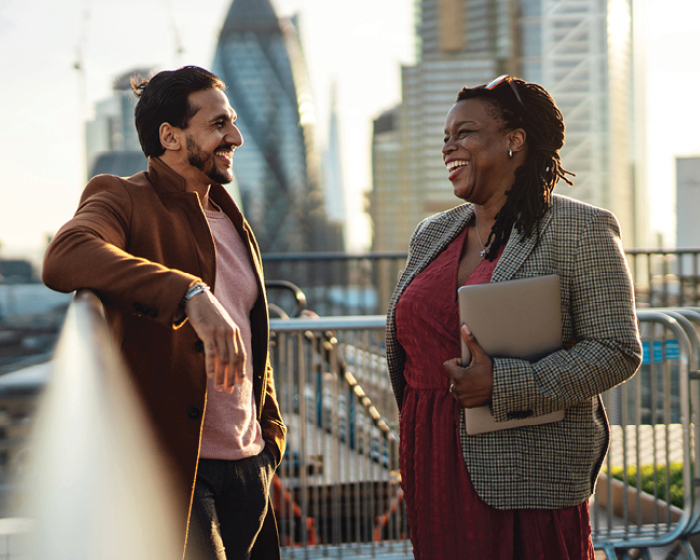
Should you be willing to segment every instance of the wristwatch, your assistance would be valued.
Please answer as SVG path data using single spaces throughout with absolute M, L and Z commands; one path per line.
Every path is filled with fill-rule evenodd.
M 186 305 L 190 299 L 199 294 L 205 291 L 210 291 L 210 287 L 206 284 L 202 282 L 199 282 L 190 287 L 184 296 L 181 302 L 180 307 L 184 310 Z

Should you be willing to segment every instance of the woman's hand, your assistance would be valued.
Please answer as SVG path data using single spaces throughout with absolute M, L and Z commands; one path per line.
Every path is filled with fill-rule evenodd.
M 468 368 L 461 367 L 461 358 L 456 358 L 446 361 L 443 366 L 452 378 L 451 392 L 463 408 L 473 408 L 487 405 L 491 401 L 493 386 L 493 361 L 485 352 L 467 326 L 463 325 L 460 330 L 461 334 L 471 353 L 472 358 Z

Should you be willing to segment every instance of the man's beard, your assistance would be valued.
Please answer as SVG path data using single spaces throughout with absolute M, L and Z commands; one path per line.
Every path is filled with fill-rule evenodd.
M 233 174 L 229 171 L 220 171 L 217 166 L 215 160 L 215 155 L 201 150 L 196 141 L 191 136 L 186 136 L 186 144 L 188 151 L 188 162 L 193 166 L 200 170 L 210 179 L 216 183 L 225 184 L 233 181 Z

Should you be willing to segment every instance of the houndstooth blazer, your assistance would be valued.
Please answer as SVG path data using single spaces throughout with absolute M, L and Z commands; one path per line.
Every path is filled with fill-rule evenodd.
M 525 238 L 514 230 L 493 273 L 492 282 L 557 273 L 561 278 L 561 305 L 564 348 L 535 363 L 514 359 L 494 359 L 494 382 L 491 407 L 493 416 L 498 421 L 537 416 L 566 408 L 565 420 L 556 423 L 518 428 L 471 436 L 466 435 L 463 418 L 460 428 L 460 440 L 463 457 L 478 495 L 488 504 L 498 509 L 557 508 L 579 505 L 592 494 L 598 473 L 609 444 L 609 427 L 600 394 L 632 377 L 641 362 L 641 350 L 635 313 L 632 284 L 620 240 L 619 224 L 610 212 L 555 194 L 550 209 L 540 223 L 540 239 L 538 244 L 535 235 Z M 387 359 L 393 389 L 400 410 L 406 383 L 403 373 L 406 352 L 396 340 L 395 306 L 408 285 L 469 223 L 475 213 L 469 203 L 428 218 L 420 223 L 411 239 L 406 268 L 401 275 L 388 309 L 386 345 Z

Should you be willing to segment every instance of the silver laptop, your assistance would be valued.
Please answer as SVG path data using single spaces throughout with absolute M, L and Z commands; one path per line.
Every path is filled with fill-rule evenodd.
M 460 325 L 466 323 L 488 355 L 494 358 L 517 358 L 535 362 L 562 347 L 560 277 L 555 274 L 543 276 L 462 287 L 458 290 Z M 565 415 L 563 410 L 536 417 L 496 423 L 487 406 L 464 410 L 467 433 L 471 435 L 523 426 L 562 421 Z M 472 360 L 467 345 L 462 341 L 462 362 L 465 366 Z

